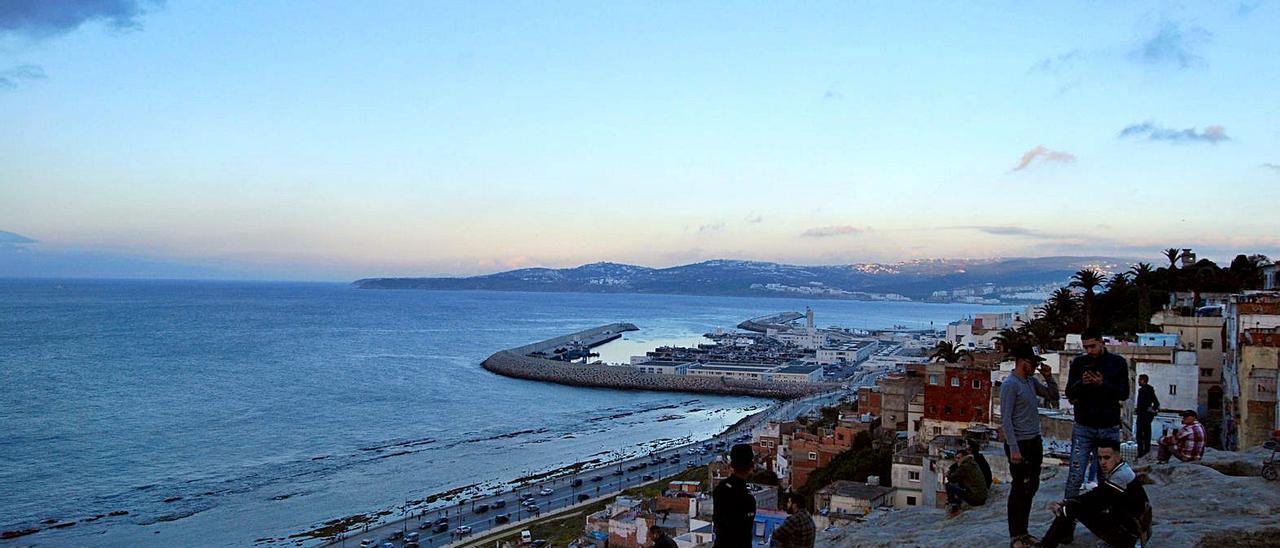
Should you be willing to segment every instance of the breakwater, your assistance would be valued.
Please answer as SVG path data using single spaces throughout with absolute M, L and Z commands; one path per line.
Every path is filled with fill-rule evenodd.
M 616 335 L 620 329 L 627 331 L 638 329 L 632 324 L 610 324 L 603 326 L 495 353 L 482 362 L 482 367 L 489 371 L 503 376 L 575 386 L 633 390 L 671 391 L 726 395 L 739 395 L 780 399 L 790 399 L 837 389 L 840 385 L 828 383 L 772 382 L 744 380 L 732 380 L 723 378 L 645 373 L 629 367 L 580 364 L 552 360 L 528 355 L 533 352 L 543 351 L 571 341 L 583 341 Z

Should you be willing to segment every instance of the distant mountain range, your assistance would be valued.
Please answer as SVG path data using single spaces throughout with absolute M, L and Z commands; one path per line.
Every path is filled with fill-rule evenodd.
M 877 300 L 924 300 L 944 302 L 978 302 L 986 304 L 1039 301 L 1042 295 L 1066 283 L 1074 272 L 1089 267 L 1108 272 L 1128 268 L 1130 260 L 1106 257 L 1043 257 L 974 260 L 954 259 L 927 259 L 888 264 L 868 263 L 846 265 L 806 266 L 740 260 L 714 260 L 667 268 L 653 268 L 606 262 L 594 263 L 566 269 L 529 268 L 472 277 L 406 278 L 369 278 L 353 282 L 356 287 L 370 289 L 486 290 L 603 293 L 642 293 L 729 296 L 803 296 L 825 298 Z

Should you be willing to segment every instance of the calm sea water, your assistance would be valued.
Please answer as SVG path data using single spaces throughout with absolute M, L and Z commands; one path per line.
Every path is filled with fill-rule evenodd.
M 519 477 L 589 459 L 644 452 L 653 441 L 708 436 L 769 402 L 758 399 L 574 388 L 503 378 L 484 371 L 478 363 L 494 351 L 609 322 L 630 321 L 642 328 L 610 352 L 620 354 L 734 325 L 747 317 L 813 306 L 820 325 L 928 327 L 992 308 L 957 305 L 667 296 L 360 290 L 337 284 L 0 280 L 0 531 L 36 528 L 43 531 L 8 542 L 14 545 L 245 545 L 304 531 L 332 518 L 391 509 L 406 501 L 472 483 L 488 489 Z M 46 520 L 75 525 L 54 530 Z

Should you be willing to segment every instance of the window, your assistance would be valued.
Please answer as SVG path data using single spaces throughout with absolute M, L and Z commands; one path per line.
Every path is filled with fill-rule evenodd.
M 1209 350 L 1213 349 L 1213 339 L 1206 338 L 1201 340 L 1201 349 L 1205 349 Z
M 952 407 L 948 405 L 949 406 L 944 406 L 944 415 L 948 415 L 949 416 L 952 412 Z
M 809 460 L 816 461 L 818 457 L 816 452 L 809 452 L 808 455 Z
M 953 376 L 950 380 L 950 383 L 952 387 L 959 387 L 960 385 L 960 381 L 958 377 Z
M 932 374 L 930 375 L 929 376 L 929 384 L 932 385 L 938 385 L 938 377 L 936 374 Z
M 907 506 L 916 506 L 917 504 L 916 497 L 912 496 L 910 496 L 906 497 Z
M 936 426 L 934 427 L 933 428 L 933 433 L 936 437 L 936 435 L 941 435 L 942 433 L 942 428 L 937 426 Z
M 981 388 L 981 381 L 975 378 L 972 382 L 972 388 L 976 390 Z
M 928 405 L 928 411 L 930 415 L 936 414 L 937 410 L 936 411 L 936 406 L 932 405 Z
M 1174 396 L 1178 395 L 1177 394 L 1177 385 L 1171 385 L 1173 384 L 1169 385 L 1169 395 Z
M 1201 368 L 1200 373 L 1201 377 L 1210 377 L 1214 376 L 1214 370 L 1211 368 Z
M 909 481 L 918 482 L 920 481 L 920 472 L 912 470 L 913 471 L 908 471 L 908 477 Z

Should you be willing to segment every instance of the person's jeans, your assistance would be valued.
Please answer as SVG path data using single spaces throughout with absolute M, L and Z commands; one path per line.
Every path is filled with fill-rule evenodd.
M 1008 501 L 1008 530 L 1011 539 L 1028 534 L 1028 522 L 1033 499 L 1039 487 L 1043 450 L 1041 437 L 1036 438 L 1017 442 L 1023 461 L 1016 464 L 1011 461 L 1009 465 L 1012 483 Z M 1005 455 L 1010 456 L 1008 441 L 1005 445 Z
M 1136 436 L 1137 448 L 1137 457 L 1143 457 L 1150 451 L 1151 445 L 1151 426 L 1155 415 L 1139 414 L 1137 420 Z
M 1120 426 L 1097 428 L 1074 424 L 1072 432 L 1072 442 L 1070 467 L 1065 489 L 1065 498 L 1071 498 L 1078 495 L 1082 484 L 1086 479 L 1086 466 L 1088 470 L 1088 480 L 1092 481 L 1096 479 L 1099 464 L 1097 454 L 1097 442 L 1104 440 L 1113 440 L 1118 442 L 1120 438 Z
M 945 485 L 945 489 L 947 497 L 947 504 L 958 506 L 963 503 L 968 494 L 967 490 L 963 487 L 957 484 L 948 481 Z
M 1132 548 L 1138 540 L 1132 533 L 1127 530 L 1112 516 L 1085 507 L 1077 518 L 1083 524 L 1101 540 L 1109 546 L 1117 548 Z M 1067 517 L 1056 517 L 1041 542 L 1041 546 L 1048 548 L 1055 548 L 1073 535 L 1075 520 Z

